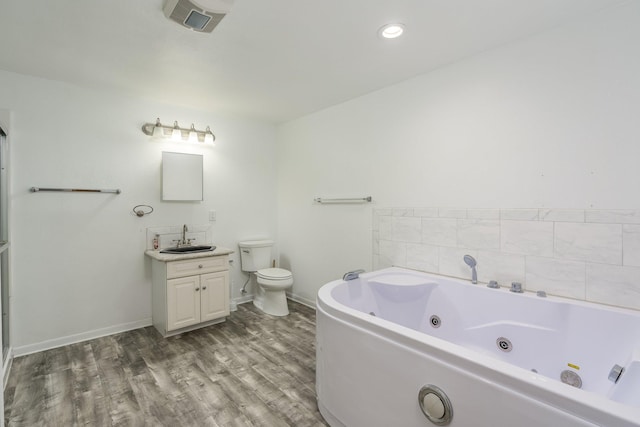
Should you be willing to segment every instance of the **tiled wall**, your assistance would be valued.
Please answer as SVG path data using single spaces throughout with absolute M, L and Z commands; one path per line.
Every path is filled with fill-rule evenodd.
M 502 286 L 509 286 L 514 281 L 521 282 L 527 291 L 544 290 L 550 294 L 636 309 L 640 309 L 640 210 L 569 210 L 547 209 L 466 209 L 432 208 L 389 208 L 373 210 L 373 264 L 376 269 L 393 265 L 467 279 L 471 277 L 470 269 L 463 261 L 463 256 L 468 253 L 477 259 L 478 280 L 484 283 L 496 279 Z

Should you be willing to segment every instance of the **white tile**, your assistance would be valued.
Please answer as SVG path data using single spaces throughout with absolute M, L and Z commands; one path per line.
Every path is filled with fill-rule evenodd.
M 585 268 L 585 263 L 583 262 L 556 260 L 551 258 L 531 257 L 527 257 L 526 262 L 526 289 L 532 291 L 542 290 L 552 295 L 581 299 L 586 299 Z
M 439 274 L 466 279 L 471 279 L 471 268 L 465 264 L 463 259 L 466 254 L 470 255 L 477 259 L 478 256 L 477 251 L 467 249 L 453 248 L 439 247 Z
M 586 285 L 587 291 L 586 296 L 588 301 L 601 303 L 636 309 L 640 309 L 640 282 L 638 279 L 640 276 L 640 268 L 636 267 L 630 267 L 614 266 L 599 264 L 587 264 Z
M 479 220 L 475 219 L 471 220 L 459 219 L 457 223 L 457 243 L 459 247 L 479 249 L 499 249 L 500 243 L 500 221 L 494 220 Z
M 480 282 L 487 283 L 492 280 L 496 280 L 502 286 L 510 286 L 510 282 L 519 282 L 524 283 L 525 273 L 525 257 L 521 255 L 513 255 L 490 251 L 478 251 L 477 266 L 478 278 Z
M 421 218 L 409 217 L 394 217 L 392 219 L 392 224 L 393 240 L 403 242 L 413 242 L 420 243 L 422 238 L 421 225 Z
M 379 245 L 379 260 L 382 265 L 389 266 L 406 266 L 406 244 L 404 243 L 385 240 L 380 240 Z
M 379 233 L 380 240 L 393 240 L 392 217 L 390 216 L 381 216 L 379 219 L 378 229 Z
M 640 267 L 640 225 L 633 225 L 625 224 L 623 227 L 623 265 L 628 266 L 636 266 Z
M 425 217 L 434 218 L 438 217 L 438 208 L 415 208 L 414 211 L 414 216 L 419 217 Z
M 372 230 L 374 231 L 378 231 L 379 229 L 379 220 L 380 216 L 377 214 L 375 210 L 373 210 L 372 213 Z
M 398 217 L 414 216 L 413 215 L 413 209 L 411 208 L 394 208 L 393 211 L 393 216 Z
M 380 216 L 389 216 L 393 215 L 393 209 L 391 208 L 376 208 L 378 209 L 374 209 L 374 214 L 376 214 Z
M 438 212 L 438 216 L 444 218 L 466 218 L 467 214 L 467 210 L 466 209 L 456 208 L 440 208 Z
M 380 242 L 379 232 L 377 231 L 373 231 L 372 235 L 373 253 L 374 254 L 376 255 L 379 254 L 379 240 Z
M 470 219 L 496 219 L 494 220 L 500 219 L 500 209 L 467 209 L 467 218 Z
M 567 222 L 585 222 L 585 210 L 569 209 L 539 209 L 539 219 L 542 221 Z
M 631 224 L 640 224 L 640 210 L 586 210 L 586 222 L 600 223 Z
M 553 233 L 554 225 L 552 222 L 531 221 L 519 221 L 503 220 L 501 223 L 500 238 L 501 242 L 500 251 L 507 253 L 540 256 L 553 257 L 554 253 L 553 249 L 554 241 L 554 237 Z
M 539 220 L 539 214 L 538 209 L 500 209 L 500 218 L 503 220 Z
M 373 264 L 373 270 L 377 270 L 390 267 L 393 265 L 391 263 L 385 264 L 384 260 L 381 260 L 381 258 L 378 254 L 373 256 L 373 261 L 372 266 Z
M 455 247 L 457 244 L 457 220 L 452 218 L 422 218 L 422 242 L 426 244 Z
M 555 258 L 571 260 L 622 265 L 622 225 L 616 224 L 572 223 L 563 223 L 559 222 L 555 224 Z
M 438 273 L 438 267 L 439 251 L 437 246 L 423 245 L 421 244 L 407 243 L 406 248 L 406 267 L 414 269 L 429 272 Z

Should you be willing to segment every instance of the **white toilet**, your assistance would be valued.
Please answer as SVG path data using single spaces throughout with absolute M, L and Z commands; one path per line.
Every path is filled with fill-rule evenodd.
M 285 316 L 289 314 L 285 291 L 292 286 L 293 282 L 292 272 L 279 268 L 270 268 L 271 262 L 271 249 L 274 243 L 272 240 L 261 240 L 259 241 L 247 241 L 239 243 L 241 258 L 241 265 L 242 271 L 256 274 L 258 286 L 253 302 L 257 308 L 268 314 L 276 316 Z

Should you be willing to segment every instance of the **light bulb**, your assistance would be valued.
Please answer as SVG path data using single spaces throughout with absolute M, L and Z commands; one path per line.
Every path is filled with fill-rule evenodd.
M 191 142 L 198 142 L 198 135 L 193 123 L 192 124 L 189 133 L 188 141 Z
M 172 132 L 172 137 L 171 135 L 172 140 L 178 141 L 182 139 L 182 134 L 177 121 L 176 122 L 175 120 L 174 125 Z
M 152 136 L 155 138 L 163 138 L 164 136 L 164 130 L 161 123 L 159 118 L 158 117 L 154 126 Z
M 384 26 L 379 30 L 379 34 L 384 38 L 390 39 L 399 37 L 403 34 L 404 30 L 404 25 L 400 23 L 396 23 L 392 24 L 388 24 Z
M 215 138 L 215 137 L 211 131 L 209 126 L 207 126 L 205 133 L 205 135 L 204 142 L 214 144 Z

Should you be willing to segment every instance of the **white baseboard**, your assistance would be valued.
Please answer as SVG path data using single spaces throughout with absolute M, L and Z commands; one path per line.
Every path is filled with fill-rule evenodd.
M 13 350 L 14 357 L 22 356 L 67 345 L 89 340 L 105 336 L 123 332 L 144 327 L 151 326 L 153 322 L 151 318 L 108 327 L 48 340 L 42 342 L 16 347 Z
M 89 340 L 113 334 L 119 333 L 152 325 L 152 318 L 142 320 L 89 331 L 81 333 L 53 339 L 37 343 L 12 348 L 13 354 L 12 358 L 26 355 L 59 347 Z M 287 294 L 287 297 L 291 300 L 315 309 L 316 302 L 293 294 Z M 248 295 L 231 300 L 231 310 L 236 311 L 237 305 L 253 301 L 253 295 Z M 10 367 L 5 365 L 5 381 L 8 376 L 7 374 Z
M 314 300 L 310 300 L 306 298 L 290 293 L 287 293 L 287 298 L 291 299 L 293 301 L 304 305 L 314 309 L 316 308 L 316 301 Z
M 231 311 L 236 311 L 237 309 L 237 305 L 247 303 L 252 301 L 253 299 L 253 295 L 247 295 L 242 297 L 234 298 L 231 302 Z
M 13 360 L 13 349 L 14 348 L 10 347 L 7 354 L 7 357 L 3 366 L 3 390 L 5 389 L 8 382 Z

